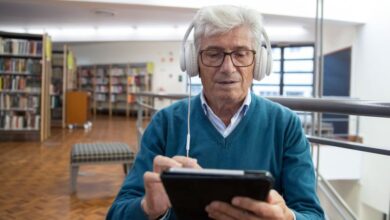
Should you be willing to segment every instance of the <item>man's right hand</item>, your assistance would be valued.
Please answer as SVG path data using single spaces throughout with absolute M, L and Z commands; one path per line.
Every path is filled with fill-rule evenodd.
M 144 177 L 145 195 L 141 202 L 142 210 L 148 215 L 149 219 L 155 219 L 164 214 L 171 206 L 169 199 L 162 184 L 160 177 L 160 173 L 165 170 L 172 167 L 178 167 L 193 168 L 202 169 L 197 163 L 196 159 L 189 158 L 182 156 L 176 156 L 172 158 L 167 157 L 159 155 L 154 158 L 153 165 L 153 172 L 145 172 Z

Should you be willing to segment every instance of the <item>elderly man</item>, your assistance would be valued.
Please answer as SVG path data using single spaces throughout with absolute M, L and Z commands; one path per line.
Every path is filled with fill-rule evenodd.
M 184 49 L 182 67 L 191 75 L 195 75 L 199 72 L 203 87 L 202 93 L 194 97 L 189 102 L 185 100 L 179 101 L 155 114 L 143 135 L 140 150 L 136 158 L 134 166 L 108 213 L 107 219 L 177 219 L 161 182 L 159 174 L 165 169 L 172 167 L 267 170 L 271 172 L 275 179 L 274 189 L 269 194 L 267 201 L 258 201 L 248 198 L 236 197 L 229 203 L 215 201 L 204 208 L 210 218 L 221 219 L 323 219 L 324 215 L 315 192 L 315 177 L 307 140 L 302 130 L 299 118 L 288 109 L 250 92 L 250 88 L 254 78 L 260 80 L 269 70 L 269 49 L 262 48 L 261 35 L 266 36 L 263 30 L 260 14 L 254 10 L 231 6 L 214 6 L 200 9 L 193 20 L 195 45 Z M 190 103 L 191 136 L 189 157 L 185 157 L 187 136 L 187 108 Z

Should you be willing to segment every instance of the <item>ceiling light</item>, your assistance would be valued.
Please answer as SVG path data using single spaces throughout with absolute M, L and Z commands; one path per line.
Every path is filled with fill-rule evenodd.
M 115 13 L 110 11 L 104 10 L 95 10 L 94 13 L 95 15 L 105 17 L 111 17 L 115 16 Z
M 287 36 L 285 35 L 294 36 L 301 36 L 306 34 L 307 33 L 306 29 L 300 26 L 284 26 L 286 27 L 280 26 L 269 26 L 264 28 L 266 29 L 266 30 L 270 37 L 270 38 L 273 36 Z

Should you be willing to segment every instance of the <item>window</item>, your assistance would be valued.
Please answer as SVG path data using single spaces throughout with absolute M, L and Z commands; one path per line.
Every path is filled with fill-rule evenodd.
M 298 45 L 280 46 L 274 45 L 272 49 L 273 61 L 272 74 L 261 81 L 254 81 L 252 88 L 257 95 L 266 96 L 296 96 L 311 97 L 313 96 L 314 68 L 314 45 Z
M 310 44 L 311 45 L 294 45 L 282 46 L 274 45 L 272 49 L 273 63 L 271 75 L 266 77 L 260 82 L 255 80 L 253 83 L 252 90 L 255 94 L 263 96 L 290 96 L 313 97 L 314 68 L 314 45 Z M 191 80 L 191 90 L 192 94 L 198 94 L 202 88 L 201 82 L 199 77 L 193 77 Z

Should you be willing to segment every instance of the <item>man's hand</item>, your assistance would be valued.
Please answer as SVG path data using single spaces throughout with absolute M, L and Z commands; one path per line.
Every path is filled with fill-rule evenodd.
M 236 197 L 232 199 L 232 204 L 229 204 L 222 202 L 215 201 L 206 207 L 206 211 L 208 212 L 210 218 L 216 219 L 220 219 L 233 220 L 238 219 L 242 220 L 247 219 L 253 220 L 257 219 L 282 220 L 292 220 L 294 219 L 292 211 L 287 207 L 284 200 L 281 195 L 279 195 L 277 191 L 271 190 L 269 194 L 266 202 L 259 201 L 255 200 L 245 197 Z
M 155 219 L 164 214 L 168 209 L 171 205 L 160 178 L 160 173 L 165 170 L 172 167 L 181 167 L 202 169 L 197 163 L 196 159 L 189 158 L 182 156 L 176 156 L 172 158 L 165 157 L 159 155 L 154 158 L 153 165 L 153 172 L 145 172 L 144 177 L 145 195 L 141 202 L 142 210 L 148 215 L 149 219 Z

